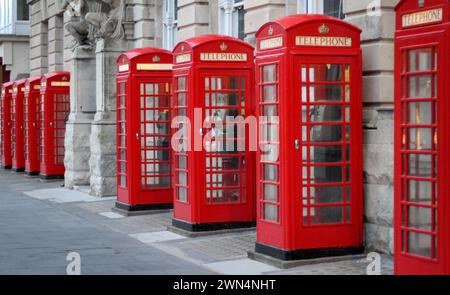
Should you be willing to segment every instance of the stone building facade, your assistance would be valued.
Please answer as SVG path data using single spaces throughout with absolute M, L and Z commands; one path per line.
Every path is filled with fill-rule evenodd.
M 23 60 L 28 60 L 29 56 L 29 40 L 30 36 L 29 13 L 28 7 L 25 0 L 0 0 L 0 85 L 5 82 L 22 78 L 29 76 L 29 64 Z
M 30 7 L 31 33 L 30 50 L 30 75 L 39 75 L 50 71 L 66 69 L 72 71 L 71 100 L 71 112 L 66 132 L 66 186 L 72 188 L 90 184 L 91 194 L 98 196 L 114 195 L 115 191 L 115 75 L 115 60 L 122 51 L 139 47 L 160 47 L 171 50 L 178 42 L 194 36 L 213 33 L 231 35 L 255 45 L 255 33 L 263 23 L 291 14 L 302 13 L 314 13 L 327 14 L 347 20 L 362 29 L 364 97 L 364 156 L 365 239 L 368 248 L 391 254 L 393 250 L 393 70 L 394 7 L 399 0 L 184 0 L 126 0 L 126 10 L 124 23 L 125 39 L 113 42 L 99 41 L 93 50 L 71 50 L 72 38 L 64 28 L 71 17 L 62 11 L 62 0 L 28 0 Z

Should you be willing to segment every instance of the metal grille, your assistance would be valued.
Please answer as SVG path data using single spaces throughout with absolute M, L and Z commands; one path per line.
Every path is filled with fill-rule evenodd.
M 402 136 L 401 151 L 402 163 L 401 184 L 402 240 L 402 251 L 408 254 L 436 259 L 438 254 L 437 248 L 438 238 L 438 224 L 437 220 L 438 206 L 437 181 L 438 162 L 437 149 L 438 142 L 437 107 L 437 51 L 435 47 L 429 47 L 403 51 L 404 68 L 402 70 L 402 78 L 403 90 L 401 102 L 402 106 L 401 132 Z
M 280 222 L 280 199 L 279 195 L 280 185 L 280 168 L 279 153 L 280 149 L 279 134 L 280 130 L 279 121 L 279 68 L 278 64 L 270 64 L 259 67 L 260 73 L 259 90 L 260 96 L 259 101 L 260 107 L 260 134 L 259 139 L 261 148 L 260 165 L 260 187 L 261 213 L 261 218 L 269 222 Z
M 351 223 L 351 209 L 352 203 L 350 186 L 351 182 L 350 168 L 351 164 L 350 153 L 350 126 L 351 120 L 350 111 L 350 86 L 350 66 L 345 64 L 309 64 L 301 66 L 301 76 L 302 86 L 301 90 L 302 164 L 302 187 L 303 225 L 332 224 Z
M 140 83 L 140 126 L 141 130 L 140 134 L 141 146 L 141 185 L 143 189 L 160 188 L 171 188 L 171 172 L 170 143 L 169 100 L 171 93 L 171 83 Z

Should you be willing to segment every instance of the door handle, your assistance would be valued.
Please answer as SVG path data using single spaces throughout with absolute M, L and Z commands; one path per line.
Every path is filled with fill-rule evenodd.
M 140 135 L 141 134 L 137 133 L 134 135 L 136 136 L 136 140 L 139 140 L 140 139 Z
M 199 132 L 200 136 L 203 136 L 203 129 L 201 128 L 200 127 Z
M 300 143 L 299 139 L 295 139 L 294 144 L 296 150 L 300 150 Z

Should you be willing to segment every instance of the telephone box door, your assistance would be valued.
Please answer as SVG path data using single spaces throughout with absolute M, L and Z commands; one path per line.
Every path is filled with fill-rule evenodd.
M 361 233 L 362 221 L 362 177 L 359 166 L 362 159 L 360 148 L 362 133 L 360 87 L 359 82 L 360 68 L 357 57 L 319 56 L 321 57 L 298 56 L 294 64 L 295 82 L 298 99 L 288 103 L 288 108 L 293 107 L 296 115 L 292 120 L 295 133 L 292 146 L 295 154 L 294 170 L 295 196 L 303 196 L 298 199 L 300 209 L 298 219 L 302 223 L 296 223 L 301 233 L 296 237 L 298 245 L 307 248 L 332 248 L 359 245 L 362 241 Z
M 239 117 L 243 119 L 247 115 L 251 115 L 253 111 L 253 106 L 249 104 L 252 84 L 251 70 L 203 70 L 200 75 L 200 94 L 196 102 L 203 109 L 204 127 L 202 131 L 203 135 L 203 149 L 200 153 L 204 168 L 200 171 L 199 183 L 197 187 L 204 188 L 204 196 L 200 202 L 202 207 L 201 212 L 205 212 L 205 218 L 214 221 L 222 219 L 232 221 L 229 216 L 238 221 L 254 221 L 256 208 L 253 199 L 246 200 L 246 196 L 253 196 L 252 173 L 246 173 L 246 161 L 251 162 L 250 157 L 254 157 L 248 148 L 249 136 L 244 136 L 247 131 L 242 119 L 239 126 Z
M 136 95 L 137 99 L 132 100 L 132 110 L 137 110 L 131 118 L 133 126 L 133 135 L 132 154 L 137 156 L 138 162 L 131 168 L 135 171 L 131 174 L 138 176 L 133 178 L 134 184 L 141 196 L 140 203 L 144 204 L 149 202 L 142 193 L 146 192 L 151 194 L 151 204 L 165 204 L 172 203 L 173 197 L 172 193 L 168 192 L 171 188 L 171 163 L 170 110 L 171 78 L 157 78 L 153 77 L 136 81 L 135 91 L 139 91 L 139 95 Z
M 441 274 L 445 272 L 448 249 L 445 249 L 445 235 L 448 231 L 448 225 L 445 220 L 448 213 L 443 210 L 449 206 L 448 197 L 448 183 L 445 179 L 446 167 L 440 164 L 446 155 L 441 153 L 448 153 L 445 128 L 441 123 L 444 118 L 448 118 L 447 106 L 442 104 L 448 97 L 444 97 L 445 82 L 443 73 L 445 69 L 439 69 L 438 65 L 443 65 L 448 56 L 443 54 L 443 47 L 447 41 L 440 35 L 429 34 L 428 36 L 404 39 L 396 43 L 396 130 L 395 163 L 396 186 L 395 190 L 396 230 L 396 248 L 395 265 L 397 274 Z

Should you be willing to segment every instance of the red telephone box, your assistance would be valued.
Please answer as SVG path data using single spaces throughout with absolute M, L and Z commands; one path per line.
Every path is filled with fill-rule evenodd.
M 117 199 L 116 208 L 130 212 L 160 209 L 168 209 L 173 207 L 173 193 L 171 179 L 171 161 L 172 163 L 170 140 L 170 103 L 172 88 L 172 66 L 173 60 L 172 53 L 165 50 L 153 48 L 142 48 L 129 51 L 118 58 L 117 88 L 117 191 Z
M 41 80 L 40 99 L 40 177 L 43 179 L 56 179 L 64 177 L 64 155 L 65 149 L 64 145 L 65 127 L 70 111 L 70 72 L 58 71 L 49 73 L 43 76 Z
M 10 113 L 11 109 L 11 105 L 13 82 L 7 82 L 2 85 L 1 102 L 0 112 L 1 136 L 1 143 L 0 147 L 1 159 L 1 164 L 4 169 L 12 169 L 11 142 L 11 115 Z
M 13 86 L 13 93 L 11 103 L 11 140 L 12 162 L 12 169 L 17 172 L 23 172 L 25 163 L 24 162 L 24 156 L 23 117 L 23 107 L 24 95 L 25 79 L 14 81 Z
M 257 83 L 258 115 L 260 126 L 259 138 L 260 148 L 257 156 L 258 202 L 257 237 L 256 252 L 284 260 L 294 260 L 359 253 L 363 251 L 362 152 L 362 67 L 359 29 L 343 21 L 323 15 L 293 15 L 263 25 L 257 33 L 256 79 Z
M 236 123 L 242 118 L 254 115 L 254 50 L 252 46 L 235 38 L 216 35 L 204 35 L 179 43 L 174 50 L 174 76 L 173 117 L 172 125 L 174 132 L 172 143 L 174 150 L 174 213 L 173 226 L 189 231 L 203 231 L 230 228 L 254 226 L 255 222 L 255 153 L 248 148 L 248 126 L 242 131 L 242 124 Z
M 25 84 L 24 103 L 24 147 L 25 169 L 25 173 L 28 175 L 38 175 L 40 170 L 39 151 L 39 145 L 40 125 L 39 116 L 40 102 L 39 104 L 41 76 L 36 76 L 26 80 Z
M 406 1 L 402 0 L 396 8 L 396 25 L 395 50 L 396 54 L 395 69 L 395 220 L 395 274 L 450 274 L 450 204 L 449 195 L 450 165 L 449 150 L 450 150 L 448 113 L 450 106 L 448 101 L 450 90 L 449 86 L 450 22 L 450 0 Z

